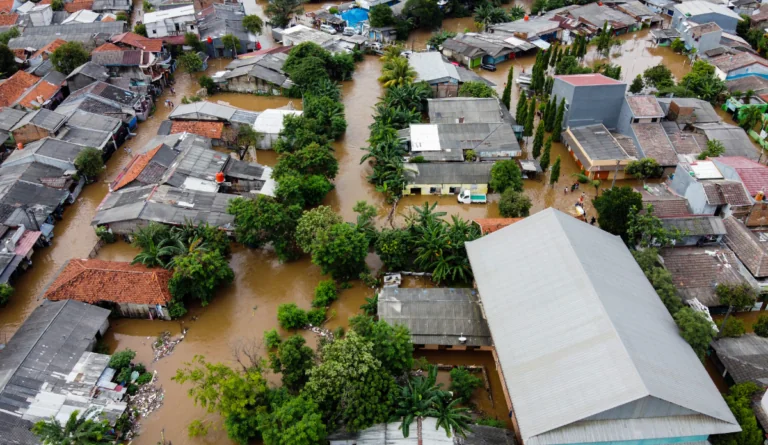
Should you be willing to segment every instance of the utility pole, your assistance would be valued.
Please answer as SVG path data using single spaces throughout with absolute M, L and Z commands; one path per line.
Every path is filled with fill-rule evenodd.
M 618 159 L 616 162 L 616 166 L 613 179 L 612 178 L 612 182 L 611 189 L 613 189 L 615 184 L 616 178 L 618 171 L 620 162 Z

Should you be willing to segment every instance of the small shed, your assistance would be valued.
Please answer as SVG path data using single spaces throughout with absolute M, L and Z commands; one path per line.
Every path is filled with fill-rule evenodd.
M 529 160 L 520 160 L 519 162 L 522 173 L 524 179 L 534 179 L 541 173 L 543 173 L 543 170 L 539 161 L 535 159 Z
M 285 116 L 300 116 L 303 112 L 299 110 L 281 109 L 268 109 L 259 114 L 253 126 L 254 130 L 263 135 L 263 137 L 260 142 L 258 148 L 266 150 L 271 149 L 274 142 L 278 139 L 279 135 L 283 128 L 283 123 Z
M 418 348 L 437 349 L 457 349 L 461 350 L 488 347 L 492 345 L 489 329 L 476 290 L 464 288 L 406 288 L 386 287 L 381 290 L 378 299 L 378 317 L 391 325 L 403 325 L 409 328 L 413 344 Z

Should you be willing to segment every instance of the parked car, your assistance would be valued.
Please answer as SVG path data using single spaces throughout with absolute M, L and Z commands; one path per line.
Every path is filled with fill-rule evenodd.
M 457 197 L 458 202 L 466 204 L 479 203 L 487 203 L 487 196 L 484 194 L 472 194 L 470 190 L 464 188 Z
M 337 32 L 331 25 L 324 24 L 320 26 L 320 30 L 327 33 L 334 35 L 338 33 Z
M 491 64 L 481 64 L 480 67 L 485 70 L 494 72 L 497 69 L 495 65 Z
M 354 36 L 356 33 L 356 31 L 354 27 L 345 27 L 343 31 L 343 35 L 346 36 Z

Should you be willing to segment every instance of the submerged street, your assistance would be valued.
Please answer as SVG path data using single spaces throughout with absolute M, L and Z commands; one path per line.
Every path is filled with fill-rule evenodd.
M 232 285 L 221 290 L 207 307 L 191 307 L 189 313 L 180 320 L 171 322 L 125 319 L 113 319 L 106 338 L 110 352 L 129 347 L 137 352 L 136 358 L 158 372 L 159 380 L 165 391 L 164 406 L 142 422 L 142 434 L 132 442 L 138 445 L 156 444 L 163 431 L 166 439 L 178 444 L 193 443 L 230 444 L 217 416 L 194 406 L 184 387 L 170 380 L 177 369 L 196 355 L 203 355 L 211 362 L 232 360 L 232 348 L 238 342 L 262 343 L 263 332 L 275 328 L 283 334 L 277 323 L 277 305 L 293 301 L 303 308 L 309 308 L 315 286 L 324 278 L 308 256 L 290 263 L 282 263 L 267 249 L 251 249 L 236 245 L 229 260 L 236 277 Z M 0 343 L 7 341 L 34 308 L 39 305 L 41 293 L 68 259 L 87 257 L 96 244 L 97 238 L 90 223 L 97 207 L 108 191 L 108 185 L 128 163 L 156 134 L 159 126 L 171 110 L 162 105 L 166 97 L 179 104 L 183 95 L 194 95 L 200 88 L 194 77 L 180 71 L 176 73 L 175 97 L 168 92 L 158 100 L 155 114 L 137 128 L 137 136 L 127 142 L 113 155 L 98 183 L 87 186 L 75 203 L 66 209 L 63 220 L 56 224 L 53 245 L 36 252 L 33 266 L 15 284 L 16 292 L 8 305 L 0 310 Z M 372 108 L 383 92 L 379 82 L 381 63 L 377 57 L 368 56 L 358 64 L 352 81 L 343 82 L 343 97 L 348 125 L 345 136 L 333 145 L 340 169 L 333 190 L 324 201 L 349 222 L 356 216 L 351 209 L 357 201 L 365 200 L 379 208 L 379 224 L 383 225 L 391 208 L 367 181 L 370 167 L 359 163 L 372 121 Z M 622 36 L 623 44 L 611 61 L 622 66 L 622 80 L 628 82 L 648 68 L 663 62 L 680 79 L 690 68 L 684 56 L 673 54 L 670 49 L 653 47 L 648 39 L 648 30 Z M 562 144 L 553 144 L 552 159 L 562 156 L 561 181 L 553 187 L 541 180 L 525 180 L 524 191 L 533 201 L 532 214 L 550 206 L 571 214 L 577 196 L 563 193 L 563 187 L 573 182 L 572 174 L 578 172 L 575 162 Z M 490 374 L 491 398 L 485 390 L 478 390 L 474 401 L 479 409 L 492 417 L 508 419 L 500 382 L 490 353 L 445 353 L 433 351 L 427 357 L 432 363 L 484 365 Z M 497 197 L 492 196 L 489 204 L 458 204 L 455 197 L 410 196 L 399 201 L 394 224 L 400 224 L 409 207 L 437 201 L 439 210 L 467 219 L 498 217 Z M 348 318 L 359 313 L 359 306 L 375 292 L 356 280 L 329 309 L 332 318 L 327 327 L 347 326 Z M 280 107 L 292 102 L 299 109 L 301 100 L 228 93 L 215 95 L 207 99 L 254 111 Z M 163 330 L 177 336 L 185 326 L 190 330 L 171 355 L 153 363 L 150 345 Z M 480 75 L 496 83 L 496 90 L 501 94 L 510 64 L 514 66 L 515 76 L 532 68 L 535 54 L 500 64 L 497 72 L 477 71 Z M 131 261 L 138 250 L 119 240 L 100 249 L 97 259 Z M 187 426 L 193 419 L 208 419 L 215 425 L 206 437 L 190 439 L 187 434 Z M 444 20 L 443 29 L 460 32 L 473 25 L 472 18 Z M 406 46 L 419 50 L 424 48 L 429 32 L 417 31 L 412 34 Z M 274 166 L 276 154 L 259 151 L 251 161 Z M 221 70 L 228 60 L 210 60 L 208 74 Z M 406 279 L 404 286 L 429 286 L 429 282 L 423 279 Z M 381 267 L 375 255 L 369 255 L 368 264 L 373 270 Z M 312 347 L 317 343 L 314 333 L 301 331 Z M 266 31 L 260 42 L 266 48 L 274 44 Z M 591 52 L 585 59 L 590 66 L 598 57 Z M 617 185 L 643 185 L 634 181 L 618 181 Z M 591 199 L 596 191 L 590 187 L 584 190 Z M 513 88 L 512 108 L 517 100 L 517 89 Z M 280 376 L 270 375 L 270 381 L 277 383 Z M 441 373 L 441 381 L 447 382 L 447 373 Z M 588 199 L 587 214 L 593 215 Z M 608 188 L 611 184 L 606 181 L 601 187 Z M 310 4 L 308 10 L 321 5 Z

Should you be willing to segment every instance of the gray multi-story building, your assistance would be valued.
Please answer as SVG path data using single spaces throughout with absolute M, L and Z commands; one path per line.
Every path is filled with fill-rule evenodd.
M 691 21 L 695 24 L 703 24 L 713 22 L 717 24 L 723 30 L 729 33 L 735 33 L 736 27 L 741 18 L 738 14 L 724 5 L 712 3 L 702 0 L 694 0 L 677 4 L 673 6 L 672 26 L 682 33 L 686 26 L 691 26 Z
M 566 110 L 563 121 L 563 128 L 598 124 L 602 124 L 609 129 L 617 128 L 619 113 L 623 105 L 627 84 L 600 74 L 581 74 L 579 75 L 556 75 L 552 93 L 557 98 L 558 104 L 563 97 L 566 103 Z

